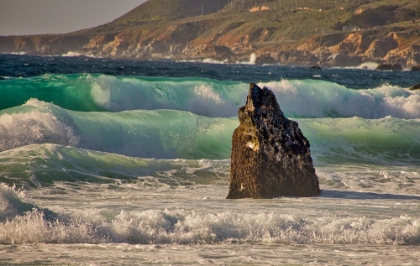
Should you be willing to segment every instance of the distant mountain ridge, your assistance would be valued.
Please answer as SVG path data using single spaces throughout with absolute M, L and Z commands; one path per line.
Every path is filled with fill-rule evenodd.
M 170 58 L 176 60 L 200 60 L 208 58 L 227 62 L 248 61 L 252 53 L 257 56 L 257 63 L 275 63 L 299 65 L 340 66 L 356 66 L 366 62 L 400 64 L 405 67 L 420 65 L 420 1 L 404 0 L 330 0 L 324 1 L 302 0 L 149 0 L 133 10 L 109 23 L 96 27 L 66 34 L 0 37 L 0 53 L 16 53 L 20 52 L 46 55 L 77 54 L 91 56 L 148 59 Z

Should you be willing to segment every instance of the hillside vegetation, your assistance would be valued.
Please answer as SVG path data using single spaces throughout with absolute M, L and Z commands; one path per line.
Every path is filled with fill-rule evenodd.
M 389 26 L 406 25 L 420 18 L 420 1 L 406 0 L 294 0 L 149 0 L 149 1 L 112 22 L 92 30 L 109 31 L 117 31 L 129 28 L 141 28 L 146 29 L 158 25 L 162 27 L 175 23 L 186 23 L 190 21 L 209 20 L 209 24 L 214 24 L 213 20 L 218 20 L 218 29 L 223 29 L 224 24 L 239 34 L 245 31 L 263 31 L 267 29 L 271 32 L 262 42 L 297 41 L 318 34 L 324 34 L 336 31 L 342 31 L 344 26 L 357 26 L 362 29 L 367 29 L 380 26 Z M 249 13 L 250 9 L 265 6 L 271 10 Z
M 228 2 L 228 0 L 153 0 L 149 0 L 139 7 L 134 9 L 128 13 L 112 22 L 111 24 L 126 25 L 134 25 L 140 22 L 140 24 L 161 21 L 169 21 L 202 15 L 207 14 L 216 12 L 224 7 Z
M 253 53 L 261 56 L 270 57 L 277 62 L 295 64 L 356 64 L 367 61 L 400 63 L 404 65 L 420 64 L 420 25 L 420 1 L 414 0 L 149 0 L 121 17 L 101 26 L 63 35 L 18 37 L 21 39 L 0 38 L 0 51 L 22 51 L 47 54 L 76 50 L 83 54 L 102 56 L 139 58 L 178 58 L 189 59 L 210 57 L 220 60 L 243 60 Z M 336 54 L 340 54 L 339 58 L 345 58 L 338 63 Z

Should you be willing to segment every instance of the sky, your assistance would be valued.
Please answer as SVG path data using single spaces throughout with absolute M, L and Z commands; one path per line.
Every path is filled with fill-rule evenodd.
M 47 34 L 54 33 L 66 33 L 74 31 L 97 26 L 112 21 L 148 0 L 0 0 L 0 36 L 15 35 Z

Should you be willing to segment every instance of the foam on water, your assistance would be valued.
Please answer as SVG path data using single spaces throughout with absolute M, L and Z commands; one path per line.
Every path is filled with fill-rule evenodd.
M 375 70 L 378 66 L 380 64 L 373 62 L 365 62 L 358 66 L 358 68 L 363 69 Z
M 226 61 L 221 61 L 214 59 L 210 58 L 206 58 L 201 61 L 202 63 L 217 64 L 225 64 L 227 63 L 227 59 Z
M 13 52 L 10 54 L 15 55 L 26 55 L 26 52 L 20 51 L 22 52 Z
M 66 53 L 61 55 L 61 56 L 66 57 L 73 57 L 82 56 L 84 55 L 78 52 L 70 51 Z
M 219 212 L 208 211 L 204 213 L 180 209 L 172 211 L 168 210 L 122 211 L 113 215 L 108 210 L 88 209 L 71 214 L 67 219 L 48 220 L 42 212 L 38 210 L 28 211 L 21 216 L 17 216 L 0 224 L 0 244 L 49 243 L 82 243 L 123 242 L 145 244 L 200 244 L 256 242 L 290 244 L 419 244 L 420 234 L 420 218 L 405 215 L 395 218 L 376 219 L 364 216 L 352 217 L 339 217 L 327 215 L 321 216 L 306 216 L 272 213 L 274 212 L 253 214 L 239 213 L 229 211 Z

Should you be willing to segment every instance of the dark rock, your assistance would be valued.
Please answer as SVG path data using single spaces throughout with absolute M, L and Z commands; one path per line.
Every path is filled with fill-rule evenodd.
M 415 65 L 417 66 L 412 66 L 411 71 L 420 71 L 420 65 Z
M 291 49 L 284 51 L 280 52 L 277 56 L 277 60 L 280 64 L 291 65 L 297 65 L 295 64 L 309 66 L 311 65 L 318 64 L 320 60 L 320 58 L 312 53 L 307 51 L 301 51 L 293 49 Z
M 409 90 L 420 90 L 420 84 L 416 84 L 412 86 L 411 86 Z
M 221 55 L 225 54 L 227 56 L 232 56 L 233 54 L 230 48 L 229 48 L 225 46 L 214 46 L 214 49 L 217 54 L 221 54 Z
M 393 64 L 383 63 L 385 64 L 381 64 L 377 66 L 376 70 L 386 70 L 401 71 L 403 70 L 402 66 L 399 64 Z
M 330 63 L 332 66 L 339 67 L 352 67 L 359 66 L 361 63 L 362 65 L 363 60 L 361 56 L 352 55 L 340 53 L 339 54 L 335 54 L 328 59 L 330 59 Z
M 317 65 L 310 67 L 310 69 L 319 70 L 323 69 L 319 66 Z
M 214 59 L 221 60 L 219 61 L 227 60 L 230 62 L 234 62 L 235 55 L 234 54 L 231 50 L 231 49 L 225 46 L 214 46 L 214 50 L 215 54 Z
M 296 122 L 286 118 L 281 110 L 273 92 L 265 87 L 262 89 L 252 83 L 247 98 L 246 105 L 240 108 L 238 112 L 240 124 L 234 131 L 232 141 L 230 184 L 228 199 L 247 198 L 271 198 L 283 196 L 314 196 L 320 193 L 319 184 L 312 161 L 309 142 L 303 135 Z
M 275 64 L 277 63 L 274 58 L 269 55 L 262 55 L 258 57 L 257 57 L 255 61 L 255 64 L 258 65 L 271 64 Z

